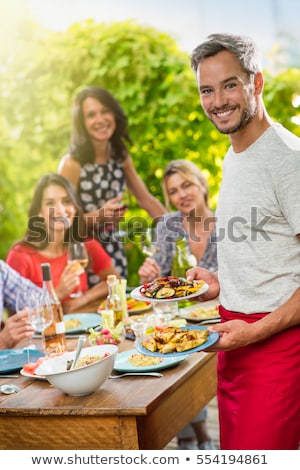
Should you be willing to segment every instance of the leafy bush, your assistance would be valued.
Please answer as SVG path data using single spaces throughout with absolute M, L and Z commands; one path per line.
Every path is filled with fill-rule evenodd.
M 25 15 L 18 23 L 16 28 L 1 30 L 0 38 L 5 46 L 0 53 L 0 58 L 3 65 L 0 69 L 0 157 L 1 161 L 0 184 L 1 189 L 0 212 L 0 256 L 4 259 L 12 244 L 24 235 L 28 208 L 36 182 L 45 173 L 56 171 L 60 159 L 68 150 L 70 131 L 71 102 L 77 91 L 87 85 L 98 85 L 106 88 L 117 97 L 128 116 L 130 133 L 134 142 L 130 150 L 138 172 L 154 195 L 162 201 L 161 178 L 164 167 L 171 160 L 178 158 L 190 159 L 204 170 L 209 182 L 212 208 L 216 205 L 221 176 L 222 160 L 229 144 L 228 137 L 219 134 L 205 116 L 200 106 L 195 78 L 190 68 L 188 55 L 180 51 L 175 41 L 166 34 L 149 27 L 143 27 L 131 21 L 107 24 L 97 24 L 91 20 L 74 24 L 65 32 L 49 32 L 33 24 Z M 288 70 L 277 77 L 268 76 L 265 91 L 265 101 L 271 116 L 299 135 L 299 127 L 290 118 L 297 113 L 292 103 L 296 94 L 300 95 L 300 73 L 298 69 Z M 147 222 L 147 215 L 137 207 L 132 197 L 131 210 L 126 217 L 127 229 L 133 215 L 142 216 Z

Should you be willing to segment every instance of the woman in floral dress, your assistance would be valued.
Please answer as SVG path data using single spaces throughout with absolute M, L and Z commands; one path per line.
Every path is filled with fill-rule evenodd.
M 146 186 L 137 173 L 125 143 L 132 144 L 127 128 L 127 117 L 117 100 L 105 89 L 95 86 L 89 86 L 80 91 L 75 98 L 73 108 L 73 126 L 71 139 L 70 152 L 62 158 L 57 171 L 71 181 L 78 193 L 89 229 L 92 236 L 100 241 L 107 252 L 113 259 L 116 267 L 122 277 L 127 277 L 127 262 L 123 245 L 116 231 L 116 225 L 123 216 L 126 210 L 126 206 L 122 201 L 124 191 L 127 187 L 142 208 L 146 210 L 152 218 L 157 218 L 165 212 L 163 205 L 149 192 Z

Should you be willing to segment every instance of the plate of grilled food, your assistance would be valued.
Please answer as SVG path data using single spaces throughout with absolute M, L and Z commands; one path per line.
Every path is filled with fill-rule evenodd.
M 156 279 L 150 283 L 144 284 L 136 288 L 131 292 L 131 296 L 135 299 L 140 300 L 146 300 L 149 302 L 171 302 L 183 300 L 199 296 L 208 290 L 208 285 L 202 280 L 189 281 L 184 278 L 172 276 L 165 277 Z
M 209 332 L 206 326 L 196 326 L 174 327 L 170 327 L 170 326 L 145 337 L 138 343 L 136 348 L 139 353 L 151 356 L 170 357 L 186 355 L 199 351 L 204 350 L 213 345 L 219 339 L 219 334 L 215 332 Z

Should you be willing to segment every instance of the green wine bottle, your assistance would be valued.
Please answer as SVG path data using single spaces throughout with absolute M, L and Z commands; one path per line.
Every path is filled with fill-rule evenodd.
M 192 267 L 195 263 L 191 264 L 191 255 L 189 252 L 186 242 L 184 238 L 178 238 L 176 241 L 175 255 L 173 259 L 171 272 L 172 276 L 181 277 L 186 278 L 186 271 Z

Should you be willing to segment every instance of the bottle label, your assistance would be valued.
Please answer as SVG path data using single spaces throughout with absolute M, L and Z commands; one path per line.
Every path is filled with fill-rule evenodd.
M 57 322 L 55 325 L 55 330 L 56 334 L 60 334 L 65 333 L 65 325 L 64 321 L 62 322 Z

